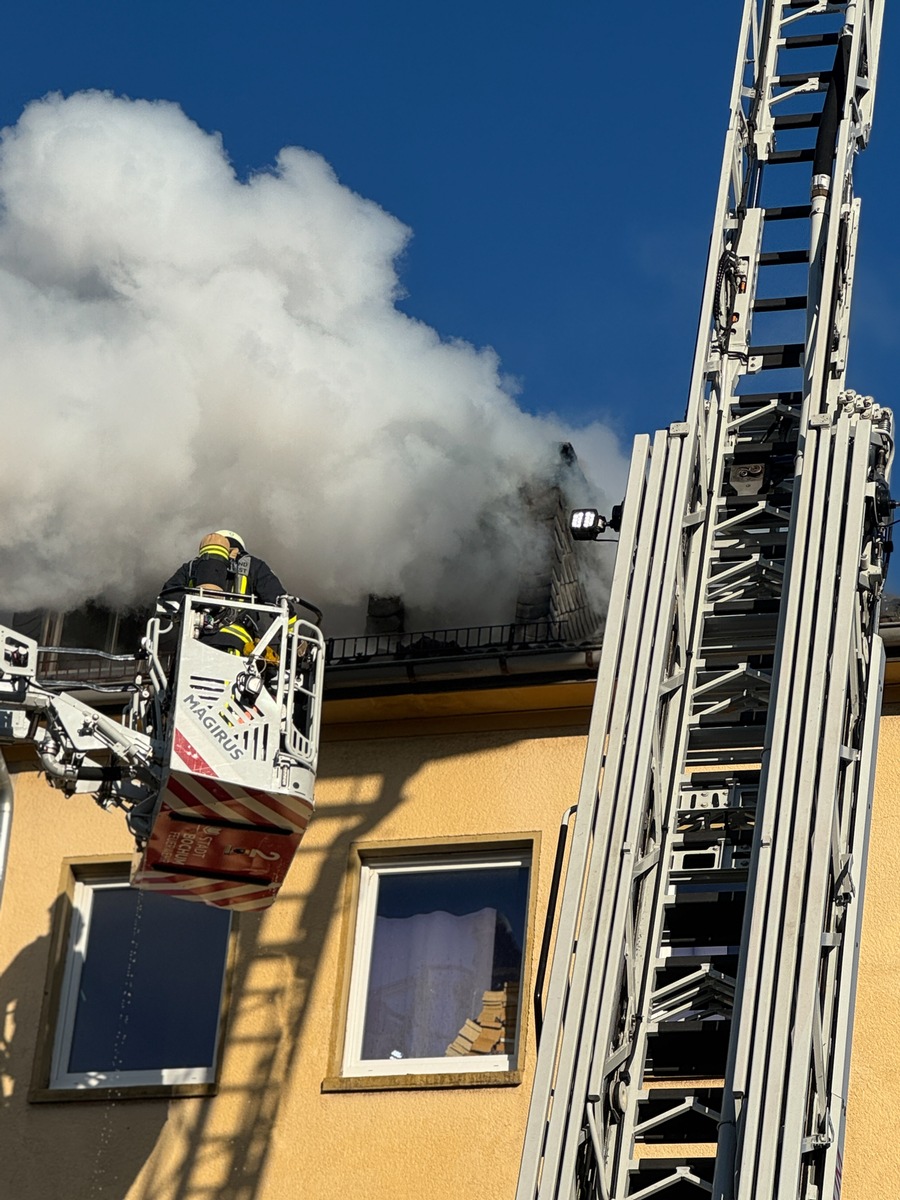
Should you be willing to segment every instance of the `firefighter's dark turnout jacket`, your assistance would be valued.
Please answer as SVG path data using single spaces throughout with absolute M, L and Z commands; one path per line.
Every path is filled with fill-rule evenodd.
M 202 547 L 197 557 L 183 564 L 163 586 L 159 595 L 160 602 L 182 601 L 186 590 L 208 586 L 213 592 L 225 592 L 255 598 L 258 602 L 269 605 L 277 605 L 280 597 L 286 594 L 286 589 L 268 565 L 262 560 L 246 553 L 232 560 L 227 549 L 216 544 Z M 219 648 L 247 654 L 253 647 L 257 637 L 236 619 L 203 640 Z

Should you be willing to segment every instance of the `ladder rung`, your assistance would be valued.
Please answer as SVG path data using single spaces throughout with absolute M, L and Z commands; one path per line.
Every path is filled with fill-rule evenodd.
M 812 79 L 819 79 L 818 90 L 822 91 L 826 90 L 832 75 L 832 70 L 818 72 L 814 71 L 807 71 L 795 73 L 785 73 L 776 77 L 774 82 L 777 86 L 788 87 L 802 86 Z
M 784 344 L 755 347 L 751 347 L 748 353 L 751 358 L 761 357 L 763 369 L 773 369 L 795 367 L 801 364 L 805 347 L 802 343 L 797 344 Z
M 759 266 L 774 265 L 783 265 L 808 263 L 808 249 L 799 249 L 797 250 L 785 250 L 762 252 L 759 256 Z
M 700 749 L 748 749 L 761 747 L 765 739 L 765 713 L 760 709 L 758 715 L 762 718 L 755 723 L 723 722 L 706 724 L 689 717 L 688 723 L 690 738 L 689 750 Z
M 770 221 L 804 219 L 809 219 L 811 212 L 811 207 L 807 204 L 799 205 L 777 206 L 765 209 L 765 217 L 766 221 Z
M 808 302 L 807 295 L 797 296 L 757 298 L 753 305 L 754 312 L 773 312 L 805 309 Z
M 815 155 L 815 147 L 802 148 L 771 152 L 765 160 L 768 165 L 809 162 L 814 161 Z
M 815 34 L 786 37 L 782 43 L 782 47 L 786 49 L 819 47 L 820 46 L 833 46 L 838 44 L 841 35 L 839 31 L 833 31 Z
M 788 114 L 777 116 L 774 121 L 774 126 L 776 130 L 816 128 L 821 124 L 821 112 L 814 112 L 805 114 Z
M 735 398 L 740 407 L 752 407 L 776 399 L 782 404 L 790 406 L 799 406 L 802 402 L 802 393 L 798 391 L 770 391 L 759 393 L 746 393 Z

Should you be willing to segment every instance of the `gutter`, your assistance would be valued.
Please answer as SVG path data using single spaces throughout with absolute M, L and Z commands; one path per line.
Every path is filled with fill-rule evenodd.
M 590 646 L 577 649 L 544 649 L 502 653 L 422 658 L 375 658 L 363 663 L 330 664 L 326 667 L 324 700 L 339 699 L 360 693 L 377 694 L 407 693 L 412 689 L 418 691 L 450 690 L 507 687 L 511 684 L 527 685 L 564 678 L 572 680 L 595 679 L 599 661 L 599 646 Z
M 884 642 L 888 658 L 896 657 L 898 648 L 900 644 L 900 622 L 893 611 L 889 617 L 882 617 L 879 623 L 878 633 Z

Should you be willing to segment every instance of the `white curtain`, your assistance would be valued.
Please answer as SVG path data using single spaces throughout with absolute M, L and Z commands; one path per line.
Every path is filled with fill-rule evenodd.
M 374 932 L 362 1056 L 366 1059 L 442 1057 L 468 1018 L 476 1018 L 483 1007 L 483 993 L 491 987 L 497 913 L 495 908 L 485 908 L 459 917 L 440 911 L 403 918 L 376 917 Z

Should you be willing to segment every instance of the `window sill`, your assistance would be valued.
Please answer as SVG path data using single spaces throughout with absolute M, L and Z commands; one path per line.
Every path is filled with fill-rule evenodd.
M 218 1090 L 218 1085 L 214 1083 L 198 1083 L 194 1084 L 153 1085 L 101 1088 L 39 1088 L 30 1090 L 27 1098 L 29 1103 L 75 1102 L 92 1101 L 119 1101 L 157 1099 L 171 1099 L 214 1096 Z
M 522 1082 L 524 1073 L 520 1070 L 507 1071 L 413 1074 L 370 1076 L 331 1076 L 323 1080 L 321 1087 L 322 1093 L 386 1090 L 398 1090 L 519 1086 Z

